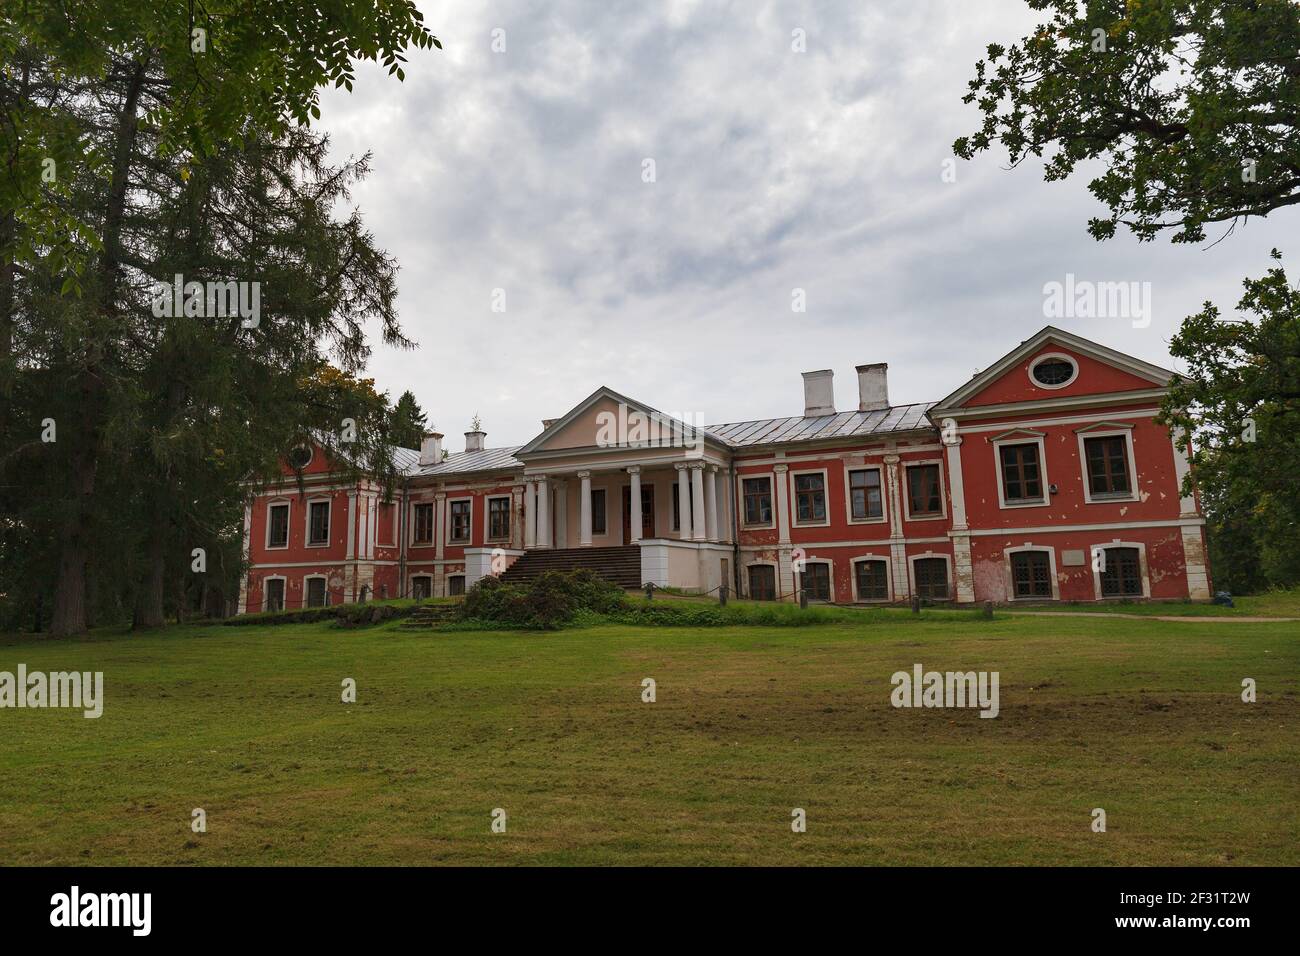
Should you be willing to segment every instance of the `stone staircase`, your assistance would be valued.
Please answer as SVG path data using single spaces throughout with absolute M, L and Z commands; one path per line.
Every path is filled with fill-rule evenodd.
M 460 609 L 458 604 L 441 603 L 443 604 L 424 604 L 417 607 L 412 614 L 403 620 L 401 627 L 405 629 L 424 629 L 437 627 L 455 619 Z
M 588 569 L 610 582 L 627 589 L 638 589 L 641 585 L 641 562 L 639 545 L 625 546 L 532 550 L 525 553 L 500 576 L 503 583 L 518 584 L 530 582 L 543 572 L 550 570 L 568 571 L 578 569 Z

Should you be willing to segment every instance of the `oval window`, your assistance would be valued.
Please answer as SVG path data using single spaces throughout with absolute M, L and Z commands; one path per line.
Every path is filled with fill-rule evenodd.
M 291 450 L 287 456 L 290 466 L 296 470 L 302 470 L 309 464 L 312 458 L 312 452 L 310 448 L 306 446 L 298 446 Z
M 1032 370 L 1032 375 L 1035 381 L 1042 385 L 1051 387 L 1063 385 L 1071 380 L 1075 373 L 1075 367 L 1073 363 L 1065 359 L 1059 358 L 1048 358 L 1037 363 Z

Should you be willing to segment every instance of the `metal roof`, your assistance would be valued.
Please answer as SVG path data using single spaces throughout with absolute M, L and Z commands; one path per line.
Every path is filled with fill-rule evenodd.
M 849 411 L 825 416 L 776 418 L 728 424 L 706 426 L 704 430 L 728 446 L 735 448 L 770 444 L 867 437 L 933 427 L 925 414 L 936 403 L 919 403 L 871 411 Z M 523 445 L 471 452 L 454 453 L 438 464 L 423 466 L 419 464 L 419 451 L 400 447 L 394 450 L 395 460 L 400 472 L 411 477 L 436 477 L 523 469 L 524 463 L 513 456 Z
M 918 403 L 870 411 L 849 411 L 823 416 L 778 418 L 728 424 L 706 426 L 707 431 L 732 447 L 871 436 L 933 427 L 925 415 L 935 403 Z
M 395 451 L 396 461 L 401 471 L 410 477 L 439 476 L 473 473 L 492 472 L 522 468 L 524 464 L 514 457 L 514 452 L 521 446 L 486 449 L 475 452 L 452 453 L 440 463 L 423 466 L 419 464 L 419 451 L 399 447 Z

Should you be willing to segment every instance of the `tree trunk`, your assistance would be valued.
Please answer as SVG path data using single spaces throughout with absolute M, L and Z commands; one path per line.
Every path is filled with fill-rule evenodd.
M 147 62 L 139 60 L 125 93 L 120 119 L 103 231 L 103 249 L 99 271 L 100 290 L 98 330 L 94 328 L 78 383 L 81 413 L 80 427 L 71 437 L 75 444 L 70 469 L 75 498 L 59 535 L 60 558 L 51 629 L 52 636 L 65 636 L 86 631 L 85 580 L 88 540 L 94 516 L 93 499 L 101 433 L 103 385 L 100 366 L 106 343 L 97 337 L 113 327 L 116 308 L 117 273 L 120 261 L 120 238 L 125 209 L 129 173 L 138 131 L 138 104 Z
M 147 569 L 138 597 L 133 623 L 133 629 L 155 628 L 165 624 L 164 600 L 166 561 L 166 523 L 156 509 L 150 523 L 149 534 L 146 549 Z

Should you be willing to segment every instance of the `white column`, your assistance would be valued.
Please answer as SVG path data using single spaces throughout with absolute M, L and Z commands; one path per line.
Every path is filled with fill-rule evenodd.
M 538 516 L 537 547 L 546 549 L 551 547 L 550 492 L 549 480 L 543 475 L 537 480 L 538 494 L 538 503 L 537 512 Z
M 441 492 L 435 494 L 435 509 L 437 517 L 435 556 L 438 561 L 443 560 L 445 552 L 445 543 L 448 536 L 446 494 Z
M 696 541 L 704 541 L 707 536 L 706 522 L 702 513 L 704 509 L 703 463 L 697 463 L 690 466 L 693 497 L 694 504 L 700 507 L 701 512 L 696 512 L 696 519 L 693 523 L 693 536 Z
M 679 515 L 679 537 L 682 541 L 692 538 L 690 504 L 690 487 L 687 466 L 683 464 L 676 464 L 675 467 L 678 473 L 679 505 L 678 511 Z
M 717 471 L 716 466 L 709 466 L 707 477 L 704 482 L 704 495 L 706 519 L 706 535 L 709 541 L 719 541 L 718 524 L 717 491 Z
M 592 541 L 591 472 L 582 470 L 578 475 L 580 482 L 580 514 L 579 547 L 591 547 Z
M 775 464 L 773 468 L 774 476 L 774 504 L 776 511 L 778 534 L 778 558 L 777 585 L 778 595 L 786 595 L 785 600 L 794 600 L 795 581 L 792 560 L 788 490 L 788 464 Z
M 524 491 L 526 486 L 514 485 L 511 492 L 510 537 L 510 548 L 519 549 L 523 544 L 523 531 L 520 519 L 520 510 L 524 500 Z
M 524 493 L 525 509 L 524 548 L 530 550 L 536 547 L 537 507 L 537 487 L 536 482 L 530 480 L 525 483 L 525 489 Z
M 630 532 L 631 542 L 637 542 L 641 540 L 643 523 L 640 481 L 640 466 L 632 466 L 627 469 L 630 479 Z

